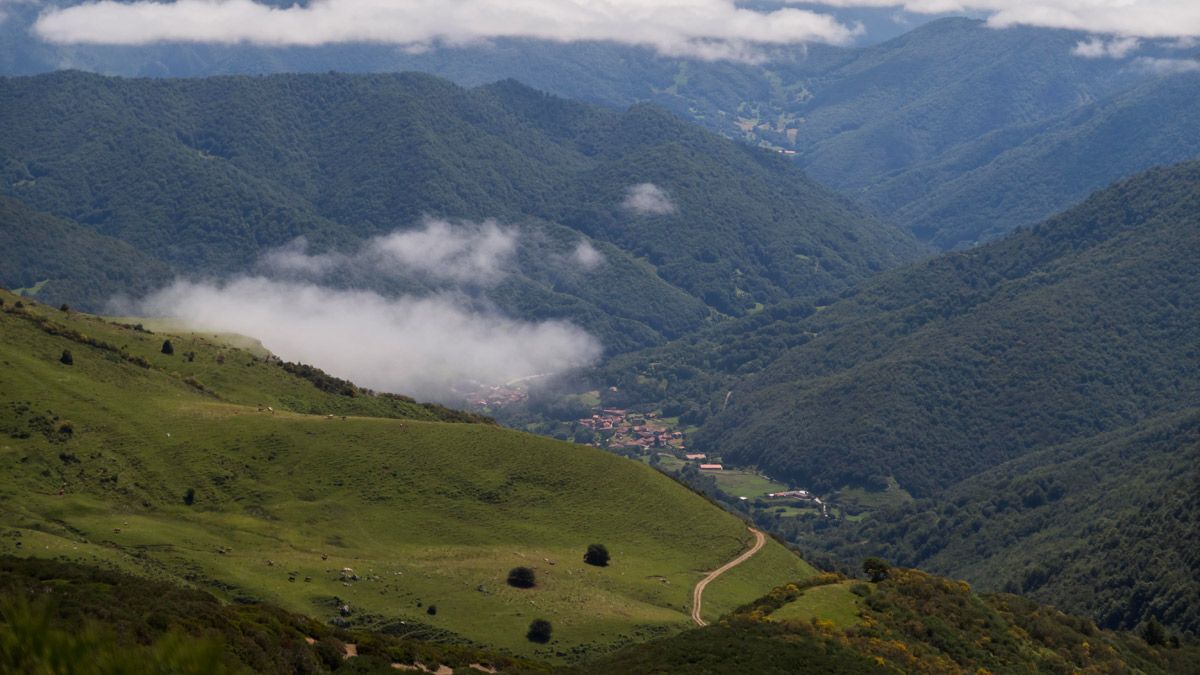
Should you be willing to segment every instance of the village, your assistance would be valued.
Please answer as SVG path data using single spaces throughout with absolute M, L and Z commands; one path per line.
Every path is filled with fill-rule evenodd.
M 658 417 L 657 413 L 632 413 L 623 409 L 605 408 L 587 418 L 578 420 L 579 426 L 593 431 L 595 440 L 594 445 L 612 450 L 627 449 L 637 450 L 662 449 L 668 448 L 681 451 L 685 449 L 683 434 Z
M 728 468 L 705 453 L 688 452 L 684 433 L 673 426 L 671 419 L 664 419 L 654 412 L 639 413 L 617 408 L 597 409 L 591 416 L 577 420 L 578 427 L 592 431 L 592 445 L 648 461 L 670 471 L 678 470 L 690 466 L 699 472 L 713 477 L 721 491 L 741 501 L 773 506 L 787 506 L 811 509 L 825 518 L 829 518 L 828 505 L 818 497 L 803 489 L 790 489 L 754 471 Z
M 589 416 L 562 423 L 562 438 L 571 438 L 575 441 L 648 463 L 672 475 L 682 471 L 693 471 L 713 478 L 719 490 L 729 497 L 758 509 L 769 509 L 794 516 L 806 514 L 829 518 L 829 504 L 805 489 L 796 489 L 772 479 L 752 469 L 725 466 L 718 457 L 711 457 L 705 453 L 689 451 L 685 430 L 679 428 L 677 419 L 665 417 L 654 411 L 641 412 L 622 408 L 597 406 L 592 408 Z M 516 406 L 528 400 L 527 382 L 522 381 L 499 385 L 480 385 L 464 397 L 473 410 L 494 414 L 507 407 Z

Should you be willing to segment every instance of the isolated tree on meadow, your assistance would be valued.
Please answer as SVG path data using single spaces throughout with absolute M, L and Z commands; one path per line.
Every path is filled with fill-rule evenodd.
M 533 588 L 536 584 L 536 579 L 534 571 L 529 567 L 514 567 L 508 574 L 507 581 L 508 585 L 519 588 Z
M 863 560 L 862 568 L 864 572 L 872 582 L 880 582 L 888 578 L 890 571 L 890 565 L 887 561 L 877 557 L 870 557 Z
M 162 345 L 161 352 L 166 355 L 174 355 L 174 347 L 169 339 L 164 341 Z
M 587 549 L 583 558 L 585 563 L 590 565 L 603 567 L 608 565 L 610 559 L 610 555 L 606 547 L 602 544 L 590 544 Z
M 68 350 L 64 349 L 60 357 L 60 362 L 66 365 L 73 365 L 73 357 L 72 353 Z
M 544 644 L 550 641 L 552 633 L 552 626 L 550 622 L 544 619 L 534 619 L 531 623 L 527 632 L 526 637 L 529 641 L 541 644 Z

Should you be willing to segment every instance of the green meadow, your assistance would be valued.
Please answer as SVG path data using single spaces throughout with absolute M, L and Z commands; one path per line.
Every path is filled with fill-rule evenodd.
M 821 585 L 805 589 L 799 597 L 770 613 L 770 619 L 778 621 L 799 621 L 808 622 L 814 619 L 829 620 L 836 628 L 848 628 L 860 622 L 859 609 L 862 598 L 850 591 L 851 586 L 862 582 L 844 581 L 843 582 Z
M 730 496 L 752 498 L 762 496 L 769 493 L 788 490 L 787 486 L 752 471 L 744 470 L 725 470 L 705 473 L 713 476 L 721 490 Z
M 207 335 L 171 336 L 174 355 L 160 353 L 165 337 L 34 304 L 14 311 L 15 296 L 0 293 L 0 468 L 0 552 L 86 561 L 204 588 L 228 599 L 263 599 L 327 622 L 349 604 L 349 622 L 419 637 L 448 636 L 542 658 L 570 658 L 685 629 L 692 586 L 707 572 L 739 554 L 750 539 L 743 522 L 641 463 L 582 446 L 508 430 L 488 423 L 450 423 L 453 412 L 359 391 L 355 396 L 328 393 L 272 362 Z M 813 570 L 773 541 L 757 557 L 708 586 L 704 615 L 717 616 Z M 542 648 L 525 641 L 524 632 L 534 617 L 552 621 L 555 640 Z M 516 565 L 534 568 L 539 584 L 528 591 L 506 586 L 507 571 Z M 613 557 L 608 568 L 585 566 L 581 556 L 589 543 L 605 543 Z M 72 351 L 73 365 L 59 362 L 63 349 Z

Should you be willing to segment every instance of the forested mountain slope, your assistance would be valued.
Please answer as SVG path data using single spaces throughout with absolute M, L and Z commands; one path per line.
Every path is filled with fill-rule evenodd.
M 32 289 L 45 282 L 36 292 L 43 297 L 70 301 L 81 306 L 102 306 L 115 292 L 136 295 L 148 293 L 171 278 L 167 265 L 121 241 L 98 233 L 77 223 L 33 210 L 18 200 L 0 196 L 0 280 L 10 288 Z
M 798 142 L 804 150 L 803 160 L 815 177 L 843 190 L 860 190 L 887 176 L 993 130 L 1054 116 L 1129 85 L 1131 78 L 1110 62 L 1076 57 L 1070 53 L 1080 36 L 1071 32 L 1020 28 L 995 30 L 976 20 L 946 19 L 925 25 L 883 44 L 851 52 L 846 61 L 812 74 L 811 97 L 800 110 L 805 122 L 799 126 Z
M 728 409 L 708 421 L 702 442 L 743 463 L 760 465 L 823 490 L 893 476 L 914 495 L 931 495 L 959 480 L 1035 449 L 1127 426 L 1196 401 L 1200 384 L 1200 290 L 1193 266 L 1200 242 L 1200 162 L 1151 171 L 1104 190 L 1070 211 L 999 242 L 966 253 L 951 254 L 886 275 L 794 327 L 816 335 L 734 389 Z
M 1200 558 L 1200 410 L 1194 406 L 1182 412 L 1166 414 L 1123 429 L 1032 452 L 956 484 L 937 497 L 878 512 L 858 524 L 844 522 L 822 535 L 822 544 L 852 559 L 861 555 L 885 555 L 903 565 L 918 565 L 939 573 L 976 580 L 982 589 L 1015 591 L 1074 613 L 1091 615 L 1102 627 L 1132 629 L 1153 618 L 1188 636 L 1200 635 L 1200 580 L 1195 573 Z
M 856 47 L 809 46 L 778 52 L 766 63 L 708 62 L 659 56 L 650 49 L 603 43 L 558 44 L 506 38 L 479 45 L 435 48 L 412 53 L 377 45 L 341 45 L 310 49 L 192 44 L 133 47 L 49 45 L 15 34 L 9 43 L 26 45 L 15 54 L 0 49 L 0 71 L 21 74 L 73 66 L 100 72 L 154 77 L 328 71 L 370 72 L 421 71 L 444 77 L 470 87 L 512 78 L 554 94 L 617 108 L 648 101 L 730 138 L 796 151 L 795 160 L 817 179 L 888 214 L 899 213 L 901 222 L 943 249 L 966 246 L 1036 222 L 1115 180 L 1153 166 L 1194 158 L 1195 117 L 1169 103 L 1180 79 L 1195 79 L 1195 74 L 1165 75 L 1152 67 L 1155 60 L 1184 63 L 1196 53 L 1147 41 L 1123 58 L 1083 58 L 1073 52 L 1087 34 L 1026 27 L 995 29 L 974 18 L 947 18 L 929 22 L 882 43 Z M 36 8 L 16 5 L 0 31 L 17 31 L 36 17 Z M 1144 142 L 1148 129 L 1173 128 L 1179 143 Z
M 229 273 L 250 270 L 260 255 L 303 234 L 315 253 L 351 249 L 369 237 L 418 227 L 425 216 L 478 221 L 491 218 L 522 231 L 522 272 L 491 290 L 490 298 L 522 316 L 574 318 L 617 350 L 658 341 L 696 328 L 711 310 L 735 315 L 786 297 L 837 291 L 877 271 L 913 258 L 921 250 L 910 237 L 817 186 L 783 158 L 716 137 L 655 108 L 640 106 L 618 112 L 553 98 L 510 81 L 469 91 L 426 75 L 229 77 L 200 80 L 126 80 L 74 73 L 0 80 L 0 97 L 11 103 L 0 110 L 0 190 L 30 207 L 124 242 L 181 273 Z M 574 283 L 549 263 L 568 255 L 583 238 L 612 263 L 599 266 L 587 284 Z M 627 202 L 632 187 L 652 183 L 667 200 L 656 209 L 631 209 Z M 421 279 L 355 281 L 388 290 L 421 289 Z M 9 274 L 20 277 L 43 263 L 33 257 Z

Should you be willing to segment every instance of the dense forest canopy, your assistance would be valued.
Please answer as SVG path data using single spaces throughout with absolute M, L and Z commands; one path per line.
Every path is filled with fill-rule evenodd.
M 694 330 L 712 313 L 735 315 L 793 296 L 838 292 L 859 279 L 914 258 L 922 251 L 910 236 L 816 185 L 777 153 L 755 150 L 700 130 L 655 107 L 642 105 L 620 112 L 553 98 L 512 81 L 469 90 L 426 75 L 310 75 L 173 80 L 127 80 L 67 72 L 33 78 L 0 80 L 0 96 L 15 103 L 0 111 L 0 189 L 29 209 L 72 223 L 78 236 L 106 237 L 115 251 L 135 249 L 154 262 L 122 268 L 123 279 L 98 285 L 75 303 L 98 309 L 104 293 L 137 291 L 164 273 L 208 275 L 250 271 L 262 255 L 304 235 L 312 254 L 350 251 L 371 238 L 418 228 L 424 218 L 497 221 L 522 233 L 517 272 L 487 291 L 488 298 L 519 318 L 566 318 L 593 332 L 613 352 L 644 346 Z M 26 248 L 6 266 L 0 283 L 23 289 L 40 272 L 52 280 L 46 299 L 69 299 L 52 293 L 91 274 L 85 261 L 65 253 L 52 268 L 50 251 Z M 422 278 L 358 275 L 341 282 L 391 292 L 432 290 Z M 584 275 L 553 262 L 567 259 L 582 241 L 604 262 Z M 660 192 L 667 207 L 649 210 L 629 205 L 631 191 L 644 184 Z

